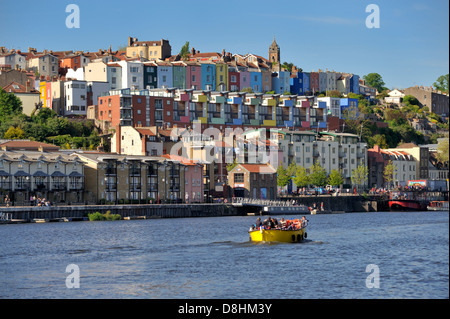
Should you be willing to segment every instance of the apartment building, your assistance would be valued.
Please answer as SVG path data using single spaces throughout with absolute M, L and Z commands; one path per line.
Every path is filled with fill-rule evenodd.
M 132 203 L 159 203 L 182 202 L 185 191 L 185 165 L 177 161 L 161 157 L 123 155 L 99 153 L 79 153 L 78 155 L 85 163 L 85 174 L 90 177 L 86 180 L 85 190 L 90 194 L 90 199 L 92 203 L 113 203 L 117 204 Z
M 367 165 L 367 144 L 360 142 L 357 135 L 346 133 L 320 132 L 318 133 L 310 131 L 293 131 L 282 129 L 260 129 L 246 134 L 246 138 L 251 138 L 267 139 L 274 144 L 278 146 L 282 153 L 282 160 L 280 164 L 287 168 L 292 162 L 309 170 L 313 163 L 317 161 L 326 170 L 328 174 L 334 169 L 340 171 L 345 180 L 344 184 L 351 184 L 351 177 L 352 171 L 360 165 Z
M 68 155 L 57 151 L 58 147 L 30 141 L 12 141 L 1 145 L 0 156 L 0 194 L 2 197 L 8 195 L 14 206 L 30 205 L 30 197 L 34 197 L 48 200 L 55 204 L 80 204 L 84 203 L 84 169 L 83 162 L 77 155 Z M 47 148 L 50 151 L 42 151 Z M 20 150 L 25 148 L 31 150 Z

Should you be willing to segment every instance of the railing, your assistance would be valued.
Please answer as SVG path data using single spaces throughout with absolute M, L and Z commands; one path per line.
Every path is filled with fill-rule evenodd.
M 12 213 L 0 213 L 0 221 L 10 221 L 12 218 Z
M 258 199 L 250 198 L 244 198 L 238 197 L 232 199 L 232 203 L 235 204 L 245 204 L 262 206 L 266 206 L 287 207 L 293 207 L 295 206 L 300 207 L 306 210 L 309 209 L 304 205 L 296 205 L 289 201 L 267 200 Z

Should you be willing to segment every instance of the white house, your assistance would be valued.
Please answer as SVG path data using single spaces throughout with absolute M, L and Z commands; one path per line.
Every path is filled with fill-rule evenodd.
M 400 104 L 405 95 L 403 92 L 397 89 L 394 89 L 388 93 L 389 97 L 385 97 L 384 101 L 387 103 L 393 103 Z
M 73 80 L 65 82 L 64 86 L 65 102 L 65 108 L 64 115 L 86 115 L 87 109 L 87 86 L 86 81 Z
M 328 114 L 332 116 L 339 117 L 339 119 L 341 115 L 340 98 L 336 97 L 318 97 L 317 100 L 319 102 L 321 101 L 326 103 L 327 113 Z
M 122 88 L 129 88 L 132 90 L 140 90 L 144 89 L 143 80 L 144 71 L 143 67 L 143 63 L 139 61 L 120 61 L 114 62 L 122 67 Z

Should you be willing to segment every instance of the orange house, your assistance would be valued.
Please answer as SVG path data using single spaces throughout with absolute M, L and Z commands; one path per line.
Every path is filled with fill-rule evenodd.
M 89 57 L 83 54 L 76 54 L 61 58 L 60 59 L 60 68 L 63 68 L 72 69 L 76 71 L 77 69 L 83 67 L 89 63 L 90 61 Z

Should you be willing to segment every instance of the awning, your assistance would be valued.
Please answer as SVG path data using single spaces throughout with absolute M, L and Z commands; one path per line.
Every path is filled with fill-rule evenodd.
M 2 170 L 0 170 L 0 176 L 7 176 L 8 177 L 12 175 Z
M 17 177 L 27 177 L 31 176 L 30 174 L 23 171 L 19 171 L 15 173 L 14 176 Z
M 70 172 L 69 177 L 83 177 L 85 176 L 80 173 L 75 171 L 71 173 Z
M 56 171 L 50 175 L 53 177 L 65 177 L 68 176 L 62 173 L 62 172 Z
M 48 177 L 49 175 L 41 171 L 38 171 L 34 173 L 33 176 L 34 177 Z

